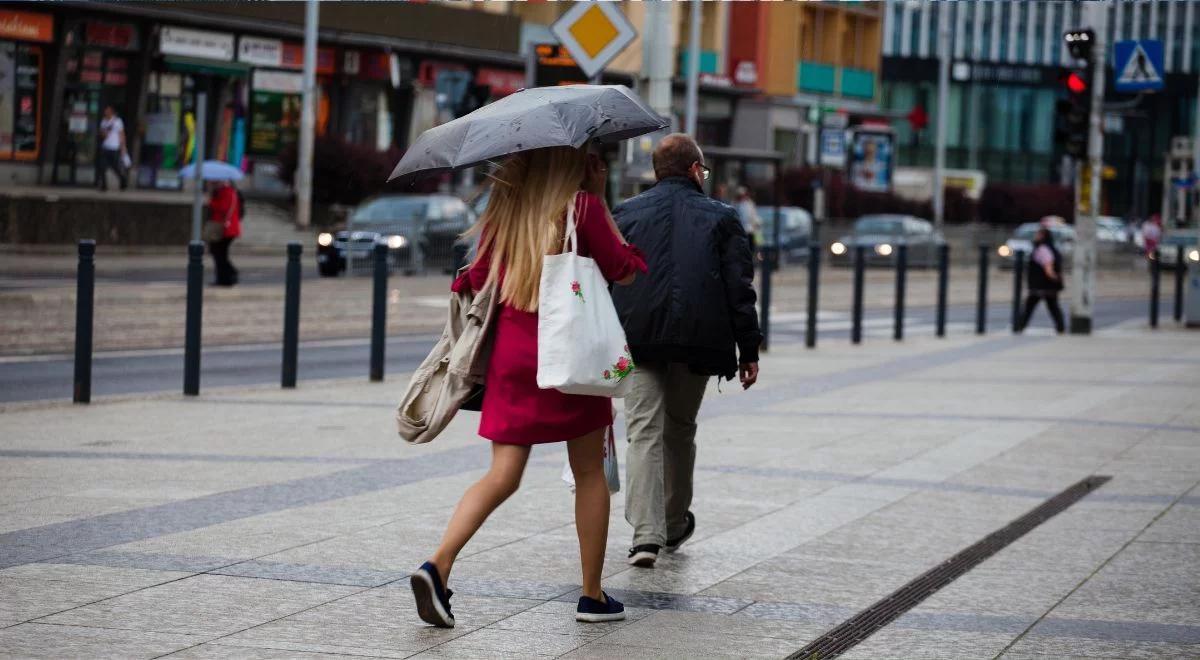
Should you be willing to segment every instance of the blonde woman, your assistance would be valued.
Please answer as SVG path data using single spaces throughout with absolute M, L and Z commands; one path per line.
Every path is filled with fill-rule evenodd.
M 626 285 L 647 268 L 640 252 L 624 241 L 603 201 L 607 172 L 602 160 L 585 149 L 558 147 L 526 151 L 510 157 L 496 174 L 489 203 L 474 231 L 480 235 L 478 255 L 468 271 L 455 282 L 453 290 L 480 290 L 490 279 L 498 280 L 501 306 L 495 328 L 493 356 L 488 369 L 479 434 L 492 442 L 492 463 L 487 473 L 466 491 L 449 522 L 439 547 L 411 578 L 419 615 L 425 622 L 441 627 L 454 626 L 447 583 L 455 558 L 490 514 L 518 488 L 532 445 L 565 441 L 576 484 L 575 513 L 582 569 L 582 593 L 575 618 L 588 623 L 624 619 L 624 606 L 602 592 L 600 583 L 606 546 L 610 499 L 603 470 L 604 431 L 613 421 L 609 398 L 563 394 L 554 389 L 541 390 L 536 385 L 539 287 L 543 256 L 561 251 L 568 205 L 575 204 L 578 253 L 593 258 L 608 281 Z

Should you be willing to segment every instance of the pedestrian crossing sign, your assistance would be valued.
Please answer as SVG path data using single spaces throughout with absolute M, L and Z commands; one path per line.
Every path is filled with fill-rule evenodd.
M 1161 40 L 1127 40 L 1114 43 L 1114 89 L 1118 92 L 1133 92 L 1156 91 L 1164 88 L 1163 46 Z
M 609 62 L 636 38 L 636 31 L 623 13 L 619 2 L 593 1 L 577 2 L 551 26 L 551 31 L 568 51 L 579 66 L 590 79 L 597 76 Z

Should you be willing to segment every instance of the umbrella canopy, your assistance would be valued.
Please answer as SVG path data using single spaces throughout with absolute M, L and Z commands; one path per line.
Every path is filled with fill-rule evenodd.
M 624 85 L 566 85 L 522 90 L 447 123 L 425 131 L 407 151 L 388 179 L 408 179 L 420 174 L 432 174 L 470 167 L 521 151 L 558 146 L 580 147 L 590 139 L 612 142 L 630 138 L 666 128 L 669 123 L 650 109 L 634 92 Z
M 201 179 L 206 181 L 227 180 L 237 181 L 243 178 L 243 173 L 238 167 L 222 161 L 210 160 L 203 162 L 201 166 Z M 195 164 L 190 164 L 180 169 L 179 174 L 182 178 L 195 178 Z

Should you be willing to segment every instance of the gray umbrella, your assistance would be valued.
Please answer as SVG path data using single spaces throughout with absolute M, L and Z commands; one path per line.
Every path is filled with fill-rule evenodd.
M 474 166 L 521 151 L 554 146 L 580 147 L 590 139 L 611 142 L 630 138 L 666 128 L 669 123 L 654 112 L 628 87 L 621 85 L 570 85 L 527 89 L 519 91 L 457 119 L 425 131 L 408 150 L 392 172 L 389 180 L 443 172 Z

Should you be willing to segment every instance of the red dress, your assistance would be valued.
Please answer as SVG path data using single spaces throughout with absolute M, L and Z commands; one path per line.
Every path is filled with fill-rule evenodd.
M 612 424 L 612 407 L 610 398 L 565 394 L 553 389 L 539 389 L 536 382 L 538 321 L 537 313 L 521 311 L 508 305 L 501 305 L 494 329 L 494 346 L 486 378 L 479 433 L 484 438 L 506 444 L 528 445 L 571 440 Z M 585 192 L 576 207 L 578 254 L 593 258 L 605 278 L 611 282 L 623 279 L 636 271 L 647 272 L 646 264 L 639 251 L 632 246 L 622 244 L 609 226 L 602 199 Z M 466 286 L 478 291 L 487 280 L 490 265 L 486 253 L 453 286 L 455 292 Z

